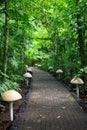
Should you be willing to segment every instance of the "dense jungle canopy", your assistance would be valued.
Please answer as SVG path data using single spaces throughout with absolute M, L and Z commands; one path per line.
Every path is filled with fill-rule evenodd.
M 23 74 L 26 69 L 26 65 L 31 66 L 37 66 L 47 71 L 48 71 L 50 66 L 51 68 L 50 72 L 55 73 L 57 69 L 61 69 L 60 68 L 64 71 L 63 76 L 63 80 L 67 83 L 69 83 L 71 79 L 75 76 L 77 76 L 82 77 L 86 84 L 87 84 L 87 0 L 15 0 L 17 1 L 11 0 L 1 0 L 0 3 L 0 93 L 12 88 L 14 89 L 18 89 L 18 85 L 19 81 L 23 80 Z

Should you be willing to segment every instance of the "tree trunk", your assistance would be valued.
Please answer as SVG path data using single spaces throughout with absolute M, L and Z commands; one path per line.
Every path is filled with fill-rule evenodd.
M 77 24 L 78 38 L 79 51 L 81 62 L 81 67 L 84 67 L 85 65 L 85 50 L 84 52 L 85 44 L 85 28 L 82 28 L 82 24 L 83 26 L 85 21 L 85 16 L 84 19 L 84 20 L 82 23 L 81 21 L 82 17 L 81 12 L 79 8 L 80 8 L 79 5 L 79 0 L 76 0 L 76 6 L 78 10 L 77 11 Z
M 8 52 L 8 45 L 9 31 L 9 0 L 5 0 L 5 37 L 4 48 L 3 61 L 3 68 L 2 66 L 3 70 L 3 73 L 6 74 L 7 66 Z M 6 76 L 2 77 L 5 78 L 5 77 Z

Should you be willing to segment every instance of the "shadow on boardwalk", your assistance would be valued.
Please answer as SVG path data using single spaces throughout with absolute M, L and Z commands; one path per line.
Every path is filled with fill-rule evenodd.
M 20 109 L 20 111 L 18 117 L 14 122 L 10 130 L 87 130 L 87 115 L 83 110 L 78 104 L 69 91 L 64 86 L 48 73 L 44 71 L 37 69 L 33 68 L 33 89 L 29 91 L 29 92 L 24 103 L 24 107 L 26 104 L 26 108 L 23 110 L 23 106 L 21 111 Z

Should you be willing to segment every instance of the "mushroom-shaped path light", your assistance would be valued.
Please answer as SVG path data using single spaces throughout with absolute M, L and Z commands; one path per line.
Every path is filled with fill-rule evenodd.
M 48 69 L 49 71 L 53 69 L 53 66 L 49 66 Z
M 2 94 L 2 97 L 3 101 L 9 102 L 9 106 L 10 116 L 10 120 L 13 121 L 13 102 L 22 98 L 22 97 L 17 91 L 13 90 L 9 90 L 5 92 Z
M 59 79 L 60 77 L 63 72 L 63 70 L 62 69 L 58 69 L 56 72 L 58 75 L 59 73 Z
M 26 79 L 27 77 L 27 87 L 29 85 L 29 81 L 32 77 L 32 75 L 28 72 L 27 72 L 23 75 Z
M 29 72 L 32 76 L 32 68 L 30 66 L 28 69 L 27 67 L 27 72 Z
M 73 78 L 70 82 L 70 83 L 75 84 L 76 84 L 76 90 L 77 96 L 79 99 L 79 86 L 77 85 L 82 84 L 84 84 L 84 81 L 80 78 L 76 77 L 78 78 Z

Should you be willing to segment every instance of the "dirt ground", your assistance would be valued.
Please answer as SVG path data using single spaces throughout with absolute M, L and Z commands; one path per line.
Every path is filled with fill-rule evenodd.
M 0 130 L 8 130 L 11 125 L 11 123 L 9 115 L 9 103 L 5 102 L 3 102 L 5 106 L 6 107 L 2 110 L 1 108 L 0 110 Z M 13 109 L 14 107 L 14 121 L 17 116 L 21 106 L 25 98 L 25 97 L 27 94 L 29 90 L 28 86 L 27 88 L 26 85 L 22 84 L 20 88 L 21 88 L 22 91 L 20 92 L 22 96 L 22 99 L 18 100 L 19 101 L 14 102 L 13 107 L 14 105 Z

